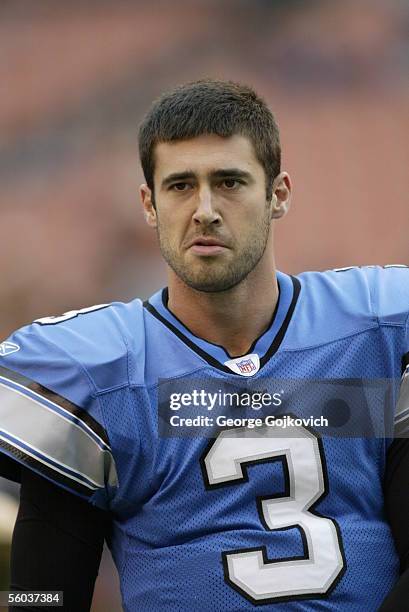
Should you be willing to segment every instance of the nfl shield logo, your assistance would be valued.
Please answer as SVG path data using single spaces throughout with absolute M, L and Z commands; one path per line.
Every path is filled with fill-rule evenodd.
M 223 363 L 235 373 L 245 377 L 254 376 L 258 371 L 260 367 L 260 359 L 257 353 L 252 353 L 237 358 L 231 359 Z
M 241 373 L 246 374 L 250 373 L 256 370 L 257 369 L 255 364 L 254 363 L 251 359 L 244 359 L 241 361 L 236 363 Z

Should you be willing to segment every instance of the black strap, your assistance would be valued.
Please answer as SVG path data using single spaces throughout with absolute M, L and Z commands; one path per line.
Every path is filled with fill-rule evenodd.
M 409 438 L 396 438 L 391 444 L 387 454 L 384 484 L 385 505 L 386 515 L 390 525 L 396 548 L 400 560 L 401 572 L 409 568 Z
M 104 536 L 108 535 L 110 520 L 108 514 L 23 467 L 20 505 L 12 540 L 11 561 L 11 581 L 10 590 L 22 591 L 29 590 L 53 590 L 64 591 L 64 606 L 58 610 L 85 612 L 90 610 L 94 587 L 100 563 L 103 548 Z M 23 607 L 15 606 L 10 608 L 11 612 L 34 610 L 42 611 L 44 607 Z
M 406 570 L 400 577 L 398 581 L 388 596 L 383 602 L 378 612 L 407 612 L 409 609 L 409 570 Z
M 378 612 L 393 612 L 409 610 L 409 438 L 396 438 L 388 449 L 384 485 L 385 507 L 387 517 L 400 561 L 400 578 L 380 608 Z

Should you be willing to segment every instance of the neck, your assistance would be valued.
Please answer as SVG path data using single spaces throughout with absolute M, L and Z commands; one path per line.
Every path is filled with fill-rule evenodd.
M 278 299 L 278 287 L 274 263 L 270 261 L 268 267 L 264 270 L 257 269 L 257 273 L 251 273 L 241 283 L 229 290 L 215 293 L 207 293 L 190 288 L 184 283 L 170 270 L 169 274 L 169 309 L 196 335 L 210 342 L 223 346 L 232 357 L 239 356 L 247 353 L 253 341 L 265 331 L 270 324 Z

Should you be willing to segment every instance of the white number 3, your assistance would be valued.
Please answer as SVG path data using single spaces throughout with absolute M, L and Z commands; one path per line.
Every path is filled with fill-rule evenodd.
M 84 314 L 105 308 L 111 304 L 100 304 L 89 307 L 87 307 L 77 310 L 73 310 L 66 312 L 61 315 L 57 316 L 53 316 L 43 317 L 35 320 L 34 323 L 38 323 L 42 325 L 51 325 L 56 324 L 75 318 L 79 315 Z
M 206 484 L 210 489 L 228 484 L 246 482 L 248 478 L 246 465 L 281 457 L 288 482 L 288 495 L 258 499 L 260 518 L 265 528 L 270 531 L 298 527 L 304 541 L 305 557 L 285 560 L 268 560 L 265 547 L 222 552 L 226 580 L 233 588 L 255 604 L 270 603 L 291 599 L 299 599 L 324 596 L 333 588 L 344 572 L 345 562 L 343 557 L 341 536 L 334 521 L 317 514 L 310 508 L 326 493 L 324 473 L 319 443 L 315 434 L 303 427 L 290 428 L 295 437 L 288 437 L 290 431 L 272 427 L 263 427 L 250 433 L 246 428 L 223 430 L 203 457 L 203 471 Z

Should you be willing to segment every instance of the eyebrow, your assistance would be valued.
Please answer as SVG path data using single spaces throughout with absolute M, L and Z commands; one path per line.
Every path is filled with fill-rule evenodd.
M 212 178 L 241 178 L 249 180 L 253 177 L 250 173 L 237 168 L 228 168 L 226 169 L 220 169 L 212 171 L 208 174 Z M 183 181 L 197 178 L 197 174 L 191 170 L 187 170 L 179 173 L 173 173 L 164 178 L 162 182 L 162 187 L 166 187 L 172 183 L 179 181 Z
M 249 180 L 253 177 L 249 172 L 236 168 L 229 168 L 227 169 L 223 169 L 217 170 L 211 173 L 211 177 L 212 176 L 216 178 L 241 178 Z
M 162 187 L 166 187 L 167 186 L 173 182 L 182 181 L 189 179 L 196 178 L 196 174 L 192 171 L 188 170 L 183 172 L 177 173 L 173 173 L 164 178 L 162 182 Z

